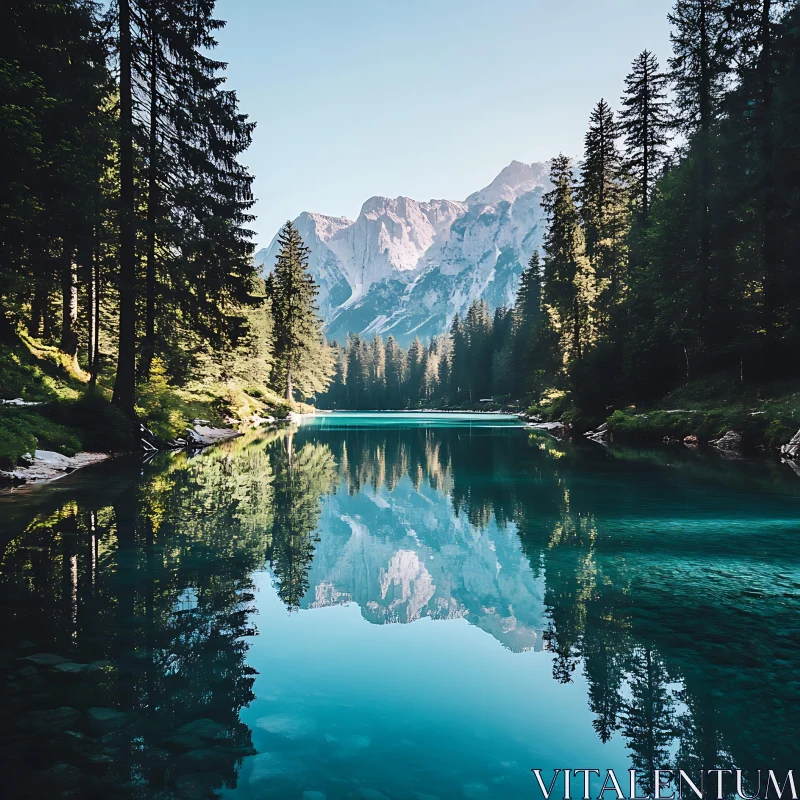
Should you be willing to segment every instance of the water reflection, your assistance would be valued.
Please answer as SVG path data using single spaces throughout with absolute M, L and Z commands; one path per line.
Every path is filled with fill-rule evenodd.
M 800 568 L 796 544 L 798 488 L 760 465 L 708 463 L 676 455 L 575 449 L 545 437 L 503 426 L 334 424 L 329 419 L 243 439 L 195 456 L 160 457 L 143 467 L 125 460 L 68 478 L 59 486 L 1 498 L 0 626 L 3 631 L 0 754 L 10 797 L 213 797 L 221 791 L 244 796 L 300 796 L 304 786 L 283 775 L 272 795 L 239 786 L 241 770 L 253 781 L 253 734 L 242 711 L 255 700 L 255 671 L 247 653 L 256 631 L 254 576 L 266 567 L 284 608 L 304 614 L 353 602 L 370 624 L 413 623 L 421 619 L 466 621 L 512 653 L 541 652 L 558 684 L 583 683 L 598 742 L 623 742 L 630 764 L 645 773 L 672 763 L 688 769 L 736 766 L 789 769 L 800 728 L 791 714 L 800 700 Z M 330 785 L 328 797 L 351 796 L 352 787 Z

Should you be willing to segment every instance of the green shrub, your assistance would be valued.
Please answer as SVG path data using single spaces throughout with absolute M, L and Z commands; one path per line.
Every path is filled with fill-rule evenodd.
M 272 410 L 272 415 L 278 419 L 283 419 L 287 418 L 292 410 L 292 408 L 287 402 L 275 404 Z
M 82 448 L 81 440 L 77 431 L 47 418 L 39 409 L 12 407 L 0 407 L 0 469 L 12 469 L 26 452 L 33 454 L 36 449 L 52 450 L 71 457 Z
M 103 452 L 120 452 L 132 449 L 135 444 L 135 426 L 129 418 L 99 393 L 88 392 L 76 400 L 60 400 L 43 407 L 43 414 L 59 424 L 70 427 L 78 433 L 83 450 Z
M 158 359 L 154 359 L 148 380 L 138 386 L 137 395 L 136 413 L 142 421 L 156 436 L 165 441 L 183 435 L 188 425 L 188 420 L 185 414 L 186 405 L 177 394 L 176 390 L 168 384 L 165 365 Z

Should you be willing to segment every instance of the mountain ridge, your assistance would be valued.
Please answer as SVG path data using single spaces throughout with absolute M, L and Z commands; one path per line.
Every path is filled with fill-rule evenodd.
M 489 184 L 461 201 L 436 198 L 423 202 L 404 196 L 392 198 L 375 195 L 364 201 L 356 220 L 304 211 L 293 221 L 310 250 L 309 267 L 320 288 L 319 305 L 328 338 L 342 341 L 350 332 L 370 336 L 393 334 L 404 347 L 417 335 L 426 340 L 447 330 L 455 313 L 463 313 L 474 299 L 485 299 L 491 307 L 513 304 L 520 274 L 534 249 L 540 247 L 545 225 L 540 196 L 549 188 L 548 163 L 511 161 Z M 270 245 L 257 253 L 254 260 L 268 273 L 278 252 L 277 233 Z

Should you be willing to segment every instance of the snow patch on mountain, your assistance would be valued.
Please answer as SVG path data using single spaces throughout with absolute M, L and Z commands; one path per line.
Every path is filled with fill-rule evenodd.
M 439 199 L 422 202 L 406 197 L 372 197 L 365 202 L 356 220 L 304 212 L 294 221 L 310 252 L 309 267 L 320 287 L 319 304 L 328 337 L 342 341 L 349 332 L 370 336 L 393 333 L 405 347 L 416 334 L 425 340 L 447 329 L 456 313 L 463 313 L 474 299 L 486 299 L 491 307 L 512 304 L 515 298 L 519 276 L 534 249 L 540 247 L 545 225 L 540 199 L 549 186 L 547 163 L 526 164 L 514 160 L 488 185 L 461 202 Z M 269 273 L 279 249 L 277 234 L 268 247 L 258 252 L 255 261 Z

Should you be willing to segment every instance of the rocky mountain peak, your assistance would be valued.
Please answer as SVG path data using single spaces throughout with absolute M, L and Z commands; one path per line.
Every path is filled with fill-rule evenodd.
M 363 205 L 356 221 L 304 211 L 295 222 L 310 251 L 309 266 L 320 287 L 319 305 L 329 337 L 343 340 L 349 332 L 369 335 L 393 333 L 404 346 L 417 334 L 426 339 L 447 329 L 455 313 L 463 313 L 473 299 L 486 299 L 492 307 L 513 303 L 520 274 L 533 249 L 540 246 L 542 232 L 541 196 L 549 184 L 547 163 L 511 161 L 488 186 L 472 194 L 463 202 L 440 199 L 420 201 L 407 197 L 372 196 Z M 277 235 L 269 246 L 256 254 L 256 262 L 270 271 L 278 251 Z

